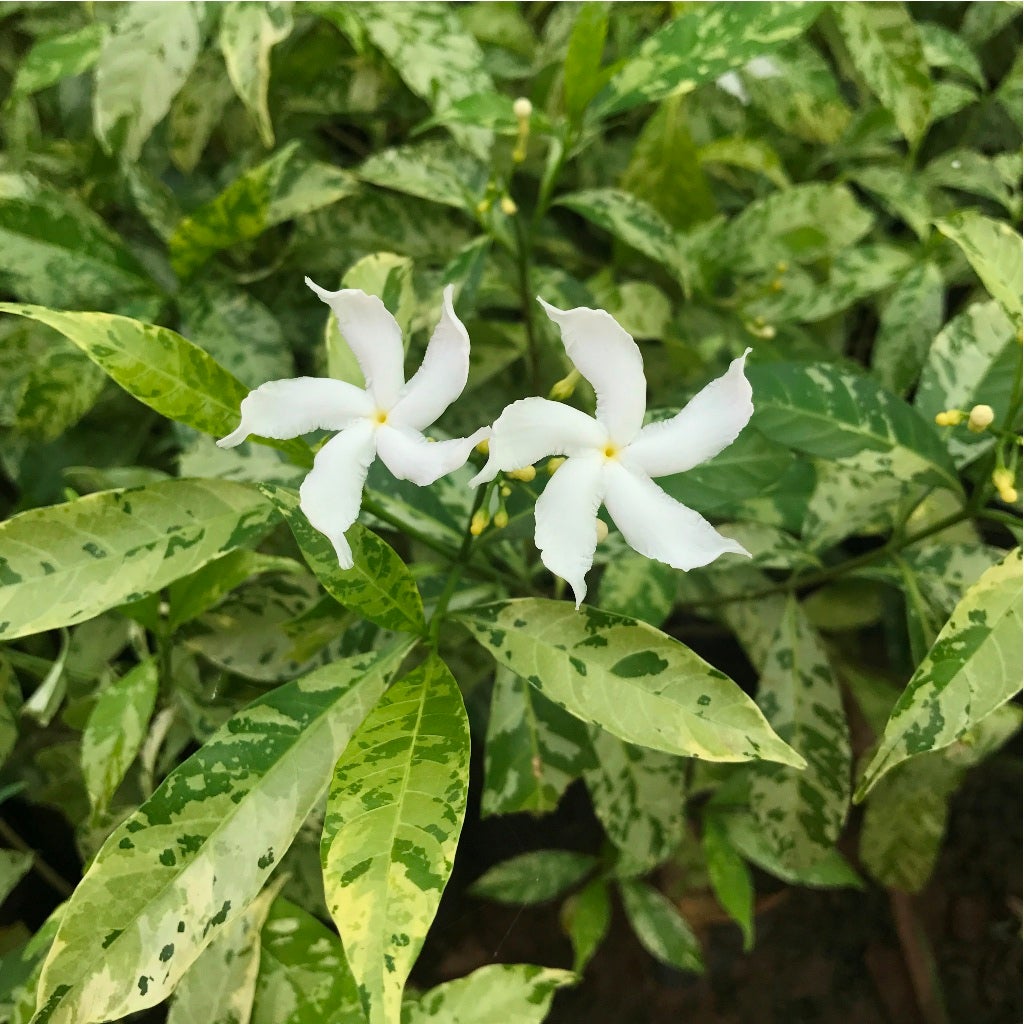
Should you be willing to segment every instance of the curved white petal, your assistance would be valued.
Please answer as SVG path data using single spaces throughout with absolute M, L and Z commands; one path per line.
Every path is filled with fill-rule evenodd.
M 670 497 L 649 478 L 624 467 L 621 463 L 611 460 L 606 467 L 604 504 L 627 543 L 641 554 L 679 569 L 688 570 L 706 565 L 728 552 L 751 556 L 737 541 L 722 536 L 698 513 Z
M 241 424 L 234 432 L 216 442 L 222 448 L 234 447 L 244 441 L 249 434 L 278 439 L 288 439 L 319 428 L 335 430 L 344 428 L 357 418 L 371 416 L 375 407 L 372 398 L 363 390 L 345 382 L 327 378 L 300 377 L 266 382 L 251 392 L 241 403 Z
M 596 416 L 607 428 L 614 443 L 621 446 L 631 442 L 641 427 L 646 406 L 646 383 L 640 351 L 633 339 L 607 312 L 584 307 L 563 311 L 538 298 L 549 318 L 559 326 L 567 353 L 578 370 L 593 386 L 597 397 Z
M 672 419 L 647 425 L 629 447 L 625 456 L 629 464 L 641 470 L 652 478 L 685 471 L 715 456 L 735 440 L 753 414 L 752 390 L 744 374 L 744 364 L 748 348 L 742 356 L 732 361 L 726 373 L 708 384 Z
M 376 443 L 378 455 L 390 471 L 396 478 L 410 481 L 419 486 L 426 486 L 463 465 L 474 448 L 488 433 L 489 428 L 482 428 L 469 437 L 433 442 L 409 427 L 385 425 L 378 429 Z
M 373 425 L 367 420 L 355 423 L 331 439 L 317 452 L 312 469 L 300 486 L 300 505 L 310 523 L 329 538 L 334 546 L 342 569 L 352 569 L 353 561 L 350 547 L 344 536 L 345 531 L 355 522 L 359 512 L 364 481 L 375 454 Z
M 420 368 L 405 386 L 399 399 L 390 412 L 389 421 L 420 430 L 433 423 L 462 392 L 468 379 L 470 342 L 466 328 L 455 314 L 453 303 L 453 288 L 450 284 L 444 291 L 441 318 L 432 335 Z
M 380 408 L 388 410 L 394 405 L 404 385 L 403 361 L 404 353 L 400 327 L 380 298 L 357 289 L 344 289 L 333 292 L 322 288 L 306 276 L 305 282 L 333 311 L 344 339 L 352 350 L 366 380 L 367 388 Z
M 603 498 L 605 458 L 600 454 L 594 453 L 569 459 L 558 468 L 537 501 L 535 509 L 536 524 L 535 539 L 543 563 L 550 571 L 566 580 L 573 589 L 577 609 L 587 593 L 585 576 L 591 567 L 597 543 L 597 513 Z
M 498 471 L 520 469 L 550 455 L 573 456 L 604 447 L 608 441 L 608 431 L 593 418 L 578 410 L 546 399 L 533 397 L 517 401 L 506 407 L 493 425 L 489 443 L 489 459 L 482 471 L 470 482 L 472 486 L 493 479 Z

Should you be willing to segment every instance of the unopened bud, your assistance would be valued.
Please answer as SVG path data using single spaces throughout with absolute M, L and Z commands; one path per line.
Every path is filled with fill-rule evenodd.
M 489 212 L 493 204 L 493 200 L 489 198 L 484 198 L 477 203 L 476 210 L 477 213 L 482 216 Z
M 503 498 L 507 498 L 511 495 L 512 491 L 510 487 L 506 484 L 502 484 L 499 489 L 499 495 Z
M 509 471 L 505 474 L 510 478 L 525 482 L 531 482 L 536 477 L 536 470 L 534 466 L 530 465 L 519 469 Z
M 500 207 L 502 212 L 507 216 L 514 216 L 518 211 L 518 206 L 510 196 L 506 195 L 500 199 Z
M 487 526 L 490 520 L 488 512 L 484 509 L 479 509 L 473 515 L 470 526 L 470 534 L 473 536 L 480 536 Z
M 776 273 L 782 274 L 788 271 L 789 267 L 789 262 L 782 260 L 784 261 L 779 261 L 776 265 Z
M 609 531 L 607 524 L 598 517 L 596 520 L 596 527 L 597 543 L 600 544 L 607 538 Z
M 489 442 L 488 438 L 484 438 L 475 445 L 475 450 L 485 455 L 489 454 Z
M 937 414 L 934 421 L 941 426 L 955 426 L 960 424 L 964 418 L 964 414 L 961 410 L 951 409 Z
M 993 422 L 995 417 L 993 409 L 988 405 L 980 404 L 973 407 L 969 413 L 968 422 L 968 429 L 975 433 L 981 433 Z
M 1007 487 L 999 490 L 999 496 L 1002 501 L 1007 504 L 1015 504 L 1018 499 L 1018 491 L 1013 487 Z
M 560 467 L 566 461 L 566 457 L 557 456 L 549 459 L 546 465 L 546 470 L 549 475 L 553 475 Z
M 551 400 L 558 401 L 564 401 L 569 399 L 573 395 L 576 386 L 581 378 L 581 373 L 575 369 L 564 378 L 556 382 L 551 388 L 548 396 Z
M 992 482 L 999 491 L 1012 488 L 1014 483 L 1014 474 L 1007 468 L 1003 467 L 995 470 L 992 474 Z
M 533 109 L 531 101 L 525 97 L 518 97 L 513 104 L 513 112 L 515 117 L 520 120 L 528 119 L 532 114 Z
M 493 526 L 498 529 L 503 529 L 507 527 L 509 522 L 509 517 L 507 511 L 504 509 L 500 509 L 495 515 L 493 519 Z

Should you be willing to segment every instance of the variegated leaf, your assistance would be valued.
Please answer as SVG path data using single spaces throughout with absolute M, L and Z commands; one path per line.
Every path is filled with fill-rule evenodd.
M 20 61 L 12 90 L 14 95 L 26 95 L 49 87 L 66 78 L 83 73 L 94 65 L 99 56 L 107 27 L 101 22 L 96 21 L 67 33 L 38 39 Z
M 476 897 L 510 905 L 532 905 L 552 900 L 582 880 L 598 865 L 597 859 L 590 855 L 564 850 L 537 850 L 510 858 L 492 867 L 473 883 L 469 891 Z
M 327 905 L 338 927 L 369 1024 L 398 1024 L 404 984 L 419 952 L 449 877 L 466 807 L 470 747 L 468 723 L 459 688 L 445 665 L 435 655 L 392 687 L 353 738 L 336 766 L 328 800 L 321 851 Z
M 610 558 L 600 581 L 599 604 L 604 609 L 644 621 L 658 628 L 669 615 L 675 602 L 677 574 L 671 567 L 644 557 L 627 548 Z
M 1019 329 L 1022 317 L 1022 298 L 1020 285 L 1024 245 L 1020 234 L 1007 223 L 989 218 L 972 210 L 957 211 L 937 222 L 938 229 L 958 245 L 990 294 L 1014 320 Z
M 643 882 L 627 881 L 619 885 L 627 917 L 639 941 L 652 956 L 671 967 L 699 974 L 705 972 L 700 942 L 679 911 L 665 895 Z
M 33 860 L 33 854 L 29 852 L 0 848 L 0 906 L 32 866 Z
M 450 141 L 433 140 L 406 146 L 383 150 L 372 155 L 358 168 L 358 177 L 372 184 L 446 205 L 465 212 L 474 211 L 488 181 L 488 166 L 466 153 L 453 148 Z

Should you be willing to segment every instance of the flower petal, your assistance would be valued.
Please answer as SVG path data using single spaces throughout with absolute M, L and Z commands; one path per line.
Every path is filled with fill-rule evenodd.
M 575 366 L 594 388 L 597 398 L 596 417 L 607 427 L 612 442 L 621 446 L 631 442 L 641 427 L 646 406 L 646 383 L 640 351 L 633 339 L 607 312 L 584 307 L 563 311 L 538 298 L 549 318 L 559 326 L 566 351 Z
M 474 448 L 489 432 L 489 428 L 482 428 L 469 437 L 434 442 L 429 440 L 420 433 L 408 427 L 386 425 L 377 429 L 377 454 L 396 478 L 410 481 L 419 486 L 426 486 L 463 465 Z
M 698 513 L 673 499 L 645 475 L 629 470 L 619 462 L 612 460 L 607 463 L 604 503 L 627 543 L 639 553 L 685 571 L 706 565 L 728 552 L 751 556 L 737 541 L 722 536 Z
M 344 289 L 332 292 L 322 288 L 306 277 L 305 282 L 333 311 L 344 339 L 352 350 L 366 380 L 367 388 L 380 408 L 390 410 L 396 401 L 404 384 L 403 362 L 404 354 L 400 327 L 380 298 L 357 289 Z
M 389 421 L 421 430 L 433 423 L 463 391 L 468 377 L 470 342 L 466 329 L 456 315 L 453 306 L 453 288 L 450 284 L 444 291 L 441 318 L 432 335 L 420 368 L 403 389 L 401 396 L 390 412 Z
M 361 503 L 363 484 L 375 454 L 374 433 L 371 421 L 366 420 L 355 423 L 328 441 L 316 454 L 314 466 L 300 487 L 300 506 L 311 524 L 328 537 L 334 546 L 342 569 L 350 569 L 353 565 L 352 552 L 343 534 L 357 519 Z
M 749 347 L 740 358 L 733 360 L 725 374 L 709 383 L 672 419 L 647 425 L 629 447 L 626 456 L 628 464 L 641 470 L 652 478 L 685 471 L 715 456 L 734 441 L 749 420 L 753 412 L 751 387 L 744 375 L 744 363 Z
M 537 501 L 535 509 L 536 525 L 535 540 L 545 566 L 553 573 L 567 581 L 573 590 L 578 609 L 587 592 L 585 576 L 592 565 L 597 542 L 597 513 L 603 497 L 605 460 L 601 454 L 595 453 L 569 459 L 558 468 Z
M 593 418 L 578 410 L 546 399 L 534 397 L 516 401 L 505 408 L 494 424 L 489 442 L 489 459 L 482 471 L 470 482 L 472 486 L 494 479 L 498 471 L 523 468 L 548 455 L 579 455 L 590 450 L 603 448 L 608 440 L 607 430 Z
M 241 424 L 234 432 L 216 442 L 222 448 L 234 447 L 244 441 L 249 434 L 278 439 L 289 439 L 316 429 L 342 430 L 356 418 L 372 416 L 375 407 L 372 398 L 363 390 L 345 382 L 327 378 L 300 377 L 266 382 L 251 392 L 241 402 Z

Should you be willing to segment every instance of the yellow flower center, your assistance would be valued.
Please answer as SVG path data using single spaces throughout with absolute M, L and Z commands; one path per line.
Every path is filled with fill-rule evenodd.
M 617 458 L 620 449 L 615 445 L 609 442 L 603 447 L 603 454 L 606 459 L 613 459 Z
M 378 425 L 383 425 L 387 423 L 388 415 L 387 411 L 378 409 L 374 415 L 373 420 Z

